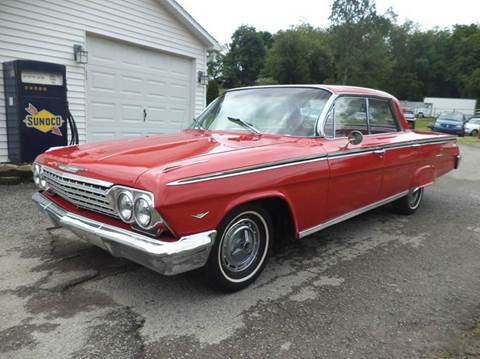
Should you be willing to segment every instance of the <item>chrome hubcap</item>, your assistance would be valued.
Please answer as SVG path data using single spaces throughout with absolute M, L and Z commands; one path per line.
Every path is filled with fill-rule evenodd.
M 408 197 L 408 202 L 411 208 L 413 208 L 417 206 L 420 199 L 421 193 L 420 189 L 418 188 L 409 192 Z
M 260 232 L 257 224 L 252 220 L 247 218 L 243 218 L 231 225 L 225 234 L 221 250 L 222 265 L 227 269 L 233 272 L 239 272 L 244 270 L 252 264 L 257 256 L 260 246 Z

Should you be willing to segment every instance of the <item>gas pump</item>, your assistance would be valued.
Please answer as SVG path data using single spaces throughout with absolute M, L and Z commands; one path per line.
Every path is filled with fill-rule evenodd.
M 68 109 L 66 78 L 66 71 L 65 66 L 57 64 L 26 60 L 16 60 L 9 62 L 3 63 L 7 128 L 8 151 L 10 160 L 15 163 L 32 162 L 37 155 L 55 146 L 66 146 L 68 142 L 67 135 L 67 124 L 69 124 L 72 137 L 69 144 L 78 144 L 78 135 L 75 123 Z

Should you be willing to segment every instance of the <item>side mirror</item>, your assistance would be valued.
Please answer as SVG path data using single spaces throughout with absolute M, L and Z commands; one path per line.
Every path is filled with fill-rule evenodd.
M 360 131 L 354 130 L 350 132 L 348 136 L 348 142 L 347 147 L 348 145 L 349 144 L 356 145 L 360 144 L 363 140 L 363 135 Z

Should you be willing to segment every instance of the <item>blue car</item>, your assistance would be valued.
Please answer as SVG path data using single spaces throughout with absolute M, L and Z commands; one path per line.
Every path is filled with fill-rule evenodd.
M 440 115 L 437 119 L 434 125 L 433 130 L 437 132 L 441 132 L 463 136 L 464 134 L 464 127 L 467 120 L 464 114 L 460 112 L 453 112 L 449 113 L 445 113 Z

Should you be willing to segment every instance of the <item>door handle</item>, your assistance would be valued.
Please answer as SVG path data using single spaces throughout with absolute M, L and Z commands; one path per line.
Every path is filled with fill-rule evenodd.
M 378 149 L 373 151 L 373 153 L 380 155 L 383 155 L 385 153 L 385 149 L 381 148 L 383 149 Z
M 143 109 L 143 122 L 147 121 L 146 120 L 147 114 L 146 109 Z

